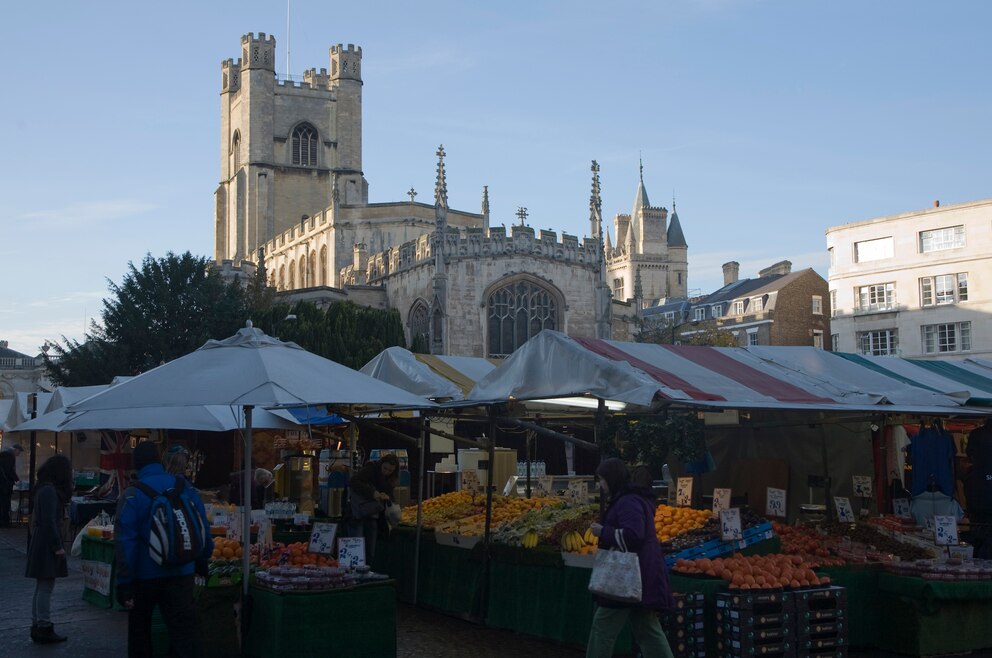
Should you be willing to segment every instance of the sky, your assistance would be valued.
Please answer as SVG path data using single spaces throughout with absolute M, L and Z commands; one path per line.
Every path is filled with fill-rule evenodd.
M 265 32 L 277 38 L 277 75 L 292 74 L 327 66 L 330 45 L 353 43 L 363 48 L 364 167 L 372 202 L 401 201 L 412 185 L 430 203 L 434 185 L 437 145 L 445 145 L 450 208 L 479 212 L 483 185 L 489 185 L 492 225 L 516 223 L 516 208 L 527 207 L 531 227 L 589 235 L 590 160 L 600 162 L 604 219 L 631 212 L 641 159 L 650 203 L 671 209 L 674 199 L 689 248 L 689 292 L 706 294 L 722 286 L 722 263 L 737 260 L 742 278 L 783 259 L 828 277 L 825 229 L 840 224 L 991 197 L 992 48 L 988 39 L 992 3 L 838 0 L 829 3 L 788 0 L 405 2 L 298 0 L 287 2 L 49 2 L 39 0 L 4 6 L 7 72 L 0 112 L 0 337 L 14 349 L 34 356 L 46 340 L 81 339 L 88 322 L 98 317 L 110 282 L 121 282 L 129 263 L 185 251 L 213 257 L 213 195 L 219 178 L 221 61 L 239 56 L 241 34 Z

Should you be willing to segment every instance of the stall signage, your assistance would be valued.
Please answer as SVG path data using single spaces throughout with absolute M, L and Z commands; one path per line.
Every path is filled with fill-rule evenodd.
M 547 497 L 553 495 L 553 476 L 542 476 L 536 479 L 536 495 L 539 497 Z
M 860 498 L 873 498 L 872 480 L 871 476 L 856 475 L 852 477 L 854 496 Z
M 731 499 L 731 488 L 716 488 L 713 490 L 712 513 L 719 515 L 722 510 L 730 509 Z
M 230 520 L 228 515 L 227 510 L 215 509 L 212 516 L 212 525 L 217 526 L 225 526 L 229 525 Z
M 314 524 L 310 534 L 309 547 L 309 552 L 323 554 L 332 554 L 338 526 L 334 523 L 319 522 Z
M 958 540 L 957 522 L 955 517 L 951 515 L 937 515 L 933 517 L 934 521 L 934 541 L 937 546 L 957 546 Z
M 270 519 L 266 518 L 263 518 L 258 521 L 257 542 L 260 547 L 270 548 L 273 544 L 272 523 Z
M 239 508 L 230 516 L 226 534 L 227 538 L 238 541 L 242 541 L 242 535 L 243 525 L 241 512 Z
M 338 539 L 338 556 L 339 566 L 347 568 L 353 568 L 365 565 L 365 541 L 364 537 L 343 537 Z
M 310 517 L 309 514 L 303 513 L 297 513 L 293 515 L 293 524 L 299 526 L 308 525 L 310 521 Z
M 910 500 L 906 498 L 895 498 L 893 501 L 893 508 L 895 516 L 902 518 L 911 518 Z
M 480 485 L 478 477 L 478 473 L 476 469 L 464 469 L 461 473 L 461 484 L 462 490 L 467 491 L 473 494 L 478 493 L 480 489 Z
M 679 477 L 677 483 L 677 491 L 676 500 L 677 506 L 683 507 L 687 507 L 691 506 L 692 497 L 693 477 Z
M 768 487 L 766 490 L 766 515 L 771 516 L 786 517 L 786 491 L 783 489 Z
M 843 497 L 835 496 L 834 501 L 837 512 L 838 521 L 848 523 L 855 523 L 855 515 L 849 498 Z
M 740 508 L 728 508 L 720 511 L 721 531 L 721 537 L 723 541 L 735 541 L 742 539 L 742 533 L 740 512 Z
M 84 587 L 97 592 L 105 596 L 109 596 L 111 588 L 112 564 L 93 560 L 82 560 L 81 565 L 84 581 Z
M 588 505 L 588 484 L 583 480 L 578 481 L 570 481 L 566 495 L 569 504 L 576 506 Z

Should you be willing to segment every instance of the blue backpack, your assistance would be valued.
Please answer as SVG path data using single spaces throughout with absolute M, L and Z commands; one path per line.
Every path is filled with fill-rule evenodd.
M 194 502 L 187 491 L 184 477 L 176 477 L 175 484 L 166 490 L 159 492 L 143 482 L 134 482 L 133 486 L 151 499 L 151 505 L 147 541 L 151 559 L 160 566 L 167 567 L 179 566 L 193 562 L 201 556 L 208 536 L 208 529 Z

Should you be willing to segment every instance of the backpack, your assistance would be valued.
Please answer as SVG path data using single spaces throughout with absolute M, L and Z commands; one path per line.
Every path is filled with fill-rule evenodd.
M 143 482 L 134 482 L 133 486 L 151 499 L 151 503 L 147 542 L 151 559 L 157 564 L 164 567 L 178 566 L 194 562 L 202 555 L 208 531 L 204 522 L 186 488 L 185 478 L 176 477 L 175 485 L 159 493 Z

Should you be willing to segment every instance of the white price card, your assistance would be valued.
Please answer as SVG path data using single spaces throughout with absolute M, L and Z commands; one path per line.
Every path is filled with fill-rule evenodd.
M 940 546 L 949 546 L 958 544 L 958 539 L 957 522 L 955 517 L 950 515 L 937 515 L 933 517 L 934 521 L 934 544 Z
M 476 493 L 479 491 L 480 487 L 477 470 L 473 469 L 466 469 L 461 472 L 461 486 L 463 491 L 467 491 L 471 493 Z
M 340 567 L 349 568 L 353 568 L 365 565 L 365 541 L 364 537 L 343 537 L 338 539 L 338 559 Z
M 566 496 L 569 504 L 576 506 L 588 505 L 588 484 L 582 480 L 578 481 L 570 481 Z
M 855 515 L 849 498 L 843 497 L 835 496 L 834 501 L 837 512 L 837 517 L 838 521 L 848 523 L 855 523 Z
M 535 490 L 538 497 L 547 497 L 553 495 L 553 476 L 542 476 L 537 478 Z
M 735 541 L 742 539 L 742 533 L 740 512 L 740 508 L 731 508 L 720 511 L 721 531 L 721 537 L 723 541 Z
M 894 515 L 901 518 L 911 518 L 911 513 L 910 500 L 907 498 L 895 498 L 893 501 L 893 507 Z
M 229 518 L 229 525 L 227 526 L 226 537 L 236 541 L 242 541 L 243 527 L 242 516 L 240 508 L 232 513 Z
M 307 525 L 310 523 L 310 518 L 309 514 L 305 513 L 297 513 L 293 515 L 293 524 L 298 526 Z
M 691 506 L 692 498 L 693 477 L 679 477 L 677 483 L 677 489 L 676 504 L 680 507 L 687 507 Z
M 854 496 L 860 498 L 873 498 L 872 480 L 871 476 L 854 475 L 852 479 L 853 481 L 853 486 Z
M 320 522 L 314 524 L 310 535 L 309 548 L 309 552 L 323 554 L 332 554 L 335 540 L 338 526 L 336 523 L 328 523 Z
M 257 534 L 257 544 L 261 547 L 270 548 L 273 544 L 272 522 L 267 518 L 263 518 L 257 522 L 258 529 Z
M 786 517 L 786 490 L 769 487 L 766 490 L 766 516 Z
M 715 488 L 713 491 L 712 510 L 714 514 L 719 515 L 722 510 L 730 509 L 731 503 L 731 488 Z

